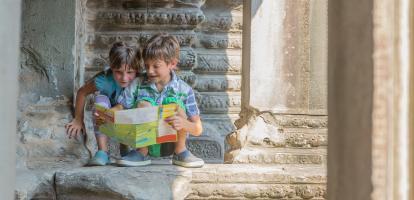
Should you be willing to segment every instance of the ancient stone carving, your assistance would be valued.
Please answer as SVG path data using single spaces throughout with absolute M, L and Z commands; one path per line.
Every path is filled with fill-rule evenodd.
M 98 54 L 97 56 L 96 54 L 92 56 L 89 56 L 87 61 L 85 63 L 86 66 L 84 67 L 87 69 L 95 68 L 98 69 L 98 68 L 103 70 L 105 65 L 106 66 L 107 66 L 109 62 L 108 63 L 108 58 L 102 54 Z
M 230 111 L 231 110 L 239 110 L 239 109 L 241 105 L 241 99 L 240 95 L 229 95 L 225 93 L 218 95 L 209 94 L 205 93 L 206 94 L 200 94 L 198 101 L 199 108 L 204 112 L 221 113 L 226 113 Z
M 219 77 L 215 76 L 216 77 L 200 77 L 197 81 L 195 88 L 196 89 L 201 92 L 210 91 L 210 92 L 217 91 L 240 91 L 241 87 L 241 77 L 229 79 L 228 78 L 223 76 Z
M 196 62 L 196 58 L 197 56 L 195 52 L 191 49 L 182 49 L 180 52 L 180 62 L 178 63 L 178 67 L 181 69 L 186 70 L 190 70 L 195 66 Z
M 206 48 L 213 49 L 241 49 L 242 47 L 242 41 L 241 36 L 237 37 L 230 37 L 230 38 L 227 36 L 203 36 L 200 40 L 201 44 Z
M 198 62 L 196 68 L 194 68 L 194 71 L 207 72 L 212 72 L 231 73 L 240 73 L 241 71 L 241 56 L 234 56 L 222 54 L 203 54 L 199 53 L 198 56 Z
M 284 127 L 299 127 L 318 128 L 327 128 L 327 118 L 325 117 L 313 118 L 305 116 L 300 117 L 284 116 L 275 116 L 276 118 L 276 122 L 279 126 Z
M 147 20 L 147 15 L 145 10 L 141 11 L 133 11 L 127 12 L 123 11 L 101 12 L 98 13 L 96 18 L 100 21 L 105 22 L 111 24 L 119 24 L 124 25 L 128 24 L 132 25 L 145 24 Z
M 286 138 L 286 144 L 287 146 L 296 147 L 313 147 L 326 146 L 327 144 L 327 136 L 325 135 L 320 135 L 296 134 L 292 134 Z
M 272 199 L 284 199 L 288 200 L 292 199 L 326 199 L 326 187 L 319 184 L 262 184 L 258 185 L 248 184 L 236 184 L 238 185 L 228 183 L 222 184 L 208 184 L 208 186 L 204 184 L 196 184 L 192 186 L 193 192 L 186 198 L 195 199 L 204 198 L 215 199 L 220 199 L 224 197 L 234 198 L 241 199 L 253 199 L 257 198 Z
M 179 71 L 178 70 L 177 75 L 189 85 L 193 88 L 196 81 L 197 76 L 192 72 L 190 71 Z
M 221 17 L 217 17 L 207 18 L 207 24 L 208 28 L 214 29 L 216 31 L 224 31 L 241 32 L 242 30 L 242 20 L 240 19 L 235 19 L 231 16 L 219 16 Z M 242 16 L 238 17 L 241 18 L 241 17 Z
M 139 44 L 143 45 L 151 36 L 155 34 L 156 33 L 139 33 L 141 34 L 132 35 L 134 34 L 128 35 L 123 34 L 121 35 L 109 34 L 105 35 L 101 34 L 102 35 L 91 35 L 88 37 L 88 41 L 87 43 L 90 47 L 106 49 L 110 48 L 112 44 L 118 41 L 123 41 L 131 45 Z M 195 33 L 170 33 L 170 34 L 175 36 L 178 40 L 180 44 L 181 47 L 188 46 L 192 46 L 194 42 L 195 37 Z
M 193 7 L 200 8 L 205 2 L 205 0 L 177 0 L 179 1 L 175 1 L 175 6 L 181 6 L 185 7 L 185 6 L 189 7 Z
M 169 11 L 159 12 L 160 11 L 155 12 L 153 11 L 147 12 L 147 10 L 141 10 L 139 11 L 102 11 L 97 13 L 96 19 L 102 22 L 114 25 L 142 25 L 147 24 L 170 25 L 188 25 L 195 26 L 199 24 L 204 21 L 205 17 L 201 12 L 193 11 L 188 11 L 182 10 L 182 12 L 173 12 Z
M 188 145 L 189 150 L 195 155 L 206 159 L 222 159 L 222 148 L 220 144 L 218 142 L 209 140 L 200 140 L 196 139 L 198 140 L 189 140 Z

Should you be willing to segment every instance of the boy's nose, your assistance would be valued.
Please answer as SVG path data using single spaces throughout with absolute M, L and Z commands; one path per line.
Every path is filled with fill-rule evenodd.
M 148 75 L 149 74 L 152 74 L 153 72 L 153 68 L 151 67 L 147 67 L 146 71 Z
M 122 78 L 123 81 L 127 81 L 128 79 L 128 74 L 127 73 L 123 73 Z

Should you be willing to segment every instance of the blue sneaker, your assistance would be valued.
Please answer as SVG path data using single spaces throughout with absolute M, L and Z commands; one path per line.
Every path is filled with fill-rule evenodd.
M 176 165 L 189 168 L 198 168 L 203 166 L 204 165 L 204 161 L 202 159 L 195 156 L 189 151 L 187 149 L 182 152 L 178 154 L 175 154 L 174 152 L 173 156 L 172 161 L 174 165 Z
M 149 156 L 147 155 L 145 156 L 143 155 L 139 152 L 135 150 L 131 150 L 127 155 L 118 160 L 116 160 L 116 164 L 119 166 L 128 167 L 151 165 L 151 160 Z
M 102 150 L 98 150 L 93 158 L 88 161 L 87 166 L 104 166 L 108 164 L 109 164 L 109 158 L 108 154 L 104 151 Z

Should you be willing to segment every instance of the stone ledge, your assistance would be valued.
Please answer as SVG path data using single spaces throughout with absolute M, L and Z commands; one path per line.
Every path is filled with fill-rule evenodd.
M 232 160 L 233 163 L 238 163 L 271 164 L 327 164 L 327 151 L 325 147 L 319 148 L 274 148 L 252 147 L 248 146 L 236 152 L 236 151 L 230 154 L 226 154 L 225 157 L 234 155 L 234 158 Z
M 240 164 L 207 164 L 202 168 L 190 169 L 169 165 L 156 165 L 126 168 L 110 166 L 100 167 L 86 167 L 59 169 L 52 169 L 48 172 L 42 171 L 27 171 L 23 173 L 18 173 L 18 179 L 16 191 L 16 199 L 30 199 L 38 197 L 45 199 L 162 199 L 249 199 L 269 199 L 273 198 L 294 199 L 324 199 L 326 192 L 326 168 L 318 165 L 262 165 Z

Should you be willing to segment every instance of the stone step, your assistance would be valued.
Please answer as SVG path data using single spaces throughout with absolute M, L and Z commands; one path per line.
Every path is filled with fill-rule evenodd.
M 305 166 L 293 165 L 252 165 L 218 164 L 216 165 L 208 165 L 198 169 L 189 169 L 168 165 L 153 165 L 145 167 L 124 168 L 116 167 L 100 167 L 80 168 L 57 172 L 55 176 L 56 193 L 57 199 L 83 199 L 92 196 L 101 199 L 172 199 L 236 199 L 248 199 L 252 198 L 263 199 L 283 198 L 288 199 L 323 199 L 326 194 L 326 171 L 324 167 L 312 165 Z
M 192 170 L 191 192 L 185 199 L 290 199 L 326 199 L 326 167 L 318 165 L 265 165 L 243 164 L 224 164 L 222 165 L 208 165 L 200 169 L 196 169 Z
M 257 146 L 248 146 L 244 147 L 236 153 L 234 155 L 236 156 L 232 159 L 232 163 L 252 163 L 261 164 L 259 163 L 268 164 L 318 164 L 322 165 L 327 163 L 327 150 L 325 147 L 317 148 L 269 148 Z
M 201 168 L 192 169 L 169 165 L 154 165 L 128 168 L 110 166 L 100 167 L 79 167 L 52 169 L 45 171 L 26 171 L 17 173 L 16 198 L 20 200 L 33 199 L 141 199 L 276 199 L 326 199 L 326 166 L 314 165 L 273 165 L 235 164 L 207 164 Z

